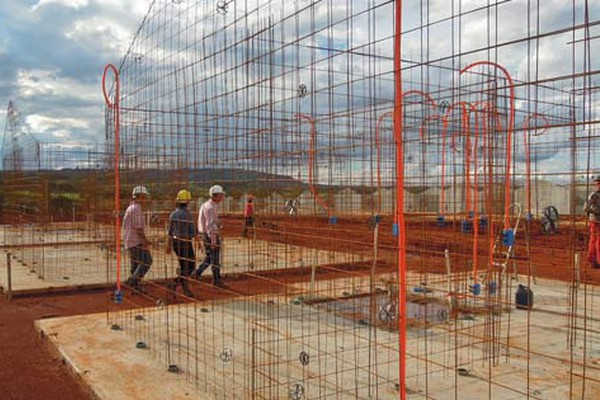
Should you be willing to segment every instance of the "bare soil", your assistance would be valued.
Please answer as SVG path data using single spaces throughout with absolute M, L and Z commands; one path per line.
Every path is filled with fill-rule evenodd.
M 0 399 L 7 400 L 80 400 L 93 399 L 79 381 L 38 335 L 34 328 L 33 322 L 37 319 L 99 312 L 106 309 L 106 293 L 89 293 L 84 294 L 39 298 L 14 299 L 10 304 L 4 297 L 0 295 Z

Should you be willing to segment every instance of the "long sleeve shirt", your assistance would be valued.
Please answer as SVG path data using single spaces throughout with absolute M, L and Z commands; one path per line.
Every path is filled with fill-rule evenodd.
M 183 207 L 179 207 L 170 214 L 169 223 L 168 233 L 170 237 L 174 238 L 185 239 L 191 239 L 195 236 L 196 232 L 195 224 L 187 208 Z
M 198 218 L 198 232 L 202 234 L 206 234 L 214 241 L 220 233 L 220 229 L 218 217 L 218 204 L 211 199 L 202 204 L 200 208 Z
M 584 206 L 584 210 L 588 215 L 590 221 L 600 222 L 600 191 L 596 191 L 591 193 L 588 197 Z
M 123 239 L 125 248 L 130 249 L 136 246 L 143 244 L 144 240 L 142 234 L 144 233 L 145 223 L 141 205 L 135 202 L 131 202 L 131 203 L 126 210 L 123 219 Z

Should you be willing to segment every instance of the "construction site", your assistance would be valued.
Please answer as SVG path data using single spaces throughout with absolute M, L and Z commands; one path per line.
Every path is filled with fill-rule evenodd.
M 67 366 L 92 399 L 541 399 L 599 399 L 600 391 L 600 260 L 596 263 L 587 247 L 594 227 L 584 206 L 600 174 L 600 5 L 590 1 L 490 0 L 211 0 L 153 0 L 121 60 L 108 60 L 101 77 L 106 136 L 97 142 L 46 143 L 37 139 L 24 122 L 17 98 L 7 104 L 0 177 L 0 286 L 10 305 L 38 297 L 64 308 L 65 314 L 49 311 L 33 323 L 41 342 Z M 182 275 L 176 254 L 170 251 L 169 221 L 181 189 L 192 194 L 187 208 L 195 220 L 216 184 L 225 192 L 219 207 L 221 285 L 214 285 L 212 273 Z M 136 186 L 149 192 L 142 214 L 152 264 L 138 287 L 131 284 L 132 267 L 123 236 L 124 215 Z M 200 266 L 207 252 L 194 244 L 193 266 Z M 88 292 L 98 295 L 94 308 L 82 309 Z M 251 198 L 254 212 L 250 225 L 244 212 Z M 191 294 L 174 284 L 182 281 Z

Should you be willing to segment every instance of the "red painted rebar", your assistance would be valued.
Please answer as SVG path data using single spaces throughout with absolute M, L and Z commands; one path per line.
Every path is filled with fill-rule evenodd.
M 403 99 L 411 95 L 418 95 L 423 97 L 429 104 L 432 108 L 433 111 L 435 112 L 437 108 L 435 102 L 428 93 L 421 91 L 422 90 L 412 89 L 414 90 L 410 90 L 403 93 Z
M 441 120 L 444 125 L 443 131 L 442 154 L 442 160 L 446 158 L 444 157 L 445 137 L 445 131 L 448 125 L 444 121 L 442 115 L 438 114 L 434 114 L 426 118 L 422 121 L 419 129 L 419 133 L 421 141 L 424 142 L 425 138 L 425 132 L 424 130 L 427 123 L 432 120 Z M 439 208 L 439 216 L 443 215 L 443 192 L 440 197 Z M 443 160 L 442 162 L 442 169 L 441 173 L 442 177 L 441 184 L 442 182 L 442 193 L 443 191 L 444 180 L 443 176 L 445 172 L 444 170 Z
M 533 136 L 541 136 L 545 132 L 549 125 L 548 119 L 542 114 L 536 113 L 532 113 L 525 119 L 523 129 L 523 136 L 525 149 L 526 165 L 526 191 L 527 211 L 530 215 L 531 211 L 531 174 L 530 157 L 530 153 L 528 137 L 529 129 L 530 129 L 529 124 L 532 119 L 537 118 L 544 120 L 544 126 L 540 133 L 535 132 Z
M 378 204 L 378 212 L 381 213 L 382 199 L 381 189 L 380 152 L 380 126 L 384 118 L 388 116 L 392 116 L 394 112 L 392 111 L 388 111 L 381 115 L 378 119 L 376 125 L 375 135 L 376 155 L 376 170 L 377 176 L 378 198 L 377 200 Z M 394 221 L 395 223 L 398 221 Z
M 478 241 L 479 231 L 478 210 L 479 206 L 478 189 L 478 165 L 477 161 L 478 157 L 478 151 L 479 133 L 480 127 L 478 117 L 478 111 L 479 113 L 477 102 L 471 106 L 471 112 L 475 112 L 475 116 L 474 120 L 475 124 L 473 132 L 474 132 L 474 149 L 473 153 L 474 165 L 474 187 L 473 200 L 474 206 L 473 213 L 473 264 L 472 277 L 475 284 L 478 283 Z
M 311 125 L 310 142 L 308 156 L 309 154 L 308 167 L 308 180 L 309 188 L 314 198 L 321 207 L 327 212 L 328 218 L 332 217 L 330 209 L 327 205 L 319 196 L 317 191 L 314 186 L 313 181 L 313 167 L 315 156 L 316 128 L 316 119 L 308 115 L 302 114 L 296 114 L 294 117 L 308 120 Z
M 120 197 L 119 152 L 120 145 L 119 134 L 120 117 L 119 100 L 119 92 L 120 86 L 119 77 L 119 73 L 116 67 L 112 64 L 107 64 L 103 72 L 102 81 L 102 88 L 105 101 L 108 108 L 113 110 L 114 114 L 115 133 L 114 156 L 115 190 L 115 223 L 116 269 L 117 277 L 116 275 L 117 290 L 121 291 L 121 237 L 120 232 L 121 228 L 120 217 Z M 107 92 L 106 79 L 109 70 L 113 72 L 115 79 L 114 83 L 115 87 L 114 97 L 112 103 Z
M 500 70 L 505 76 L 509 85 L 509 120 L 507 128 L 507 140 L 505 182 L 505 193 L 504 216 L 504 230 L 511 228 L 509 218 L 511 193 L 510 190 L 510 169 L 512 157 L 512 137 L 514 126 L 514 116 L 515 112 L 514 107 L 514 100 L 515 96 L 514 91 L 514 86 L 512 78 L 510 74 L 504 67 L 497 63 L 489 61 L 480 61 L 469 64 L 460 71 L 461 75 L 470 69 L 482 65 L 486 65 L 494 67 Z
M 394 111 L 387 111 L 381 115 L 378 119 L 376 123 L 375 137 L 376 153 L 376 168 L 378 193 L 378 197 L 377 201 L 378 205 L 378 212 L 381 213 L 381 205 L 382 201 L 381 196 L 381 189 L 380 156 L 380 126 L 384 118 L 388 116 L 392 116 L 394 113 Z M 435 112 L 436 106 L 435 102 L 428 93 L 416 89 L 414 90 L 410 90 L 403 93 L 402 94 L 403 99 L 411 95 L 417 95 L 422 96 Z M 396 219 L 393 223 L 397 223 Z M 430 117 L 426 118 L 430 120 Z M 421 133 L 422 136 L 422 130 Z
M 440 203 L 440 215 L 444 215 L 443 208 L 445 200 L 445 153 L 446 139 L 448 127 L 448 118 L 455 106 L 462 106 L 462 115 L 463 127 L 467 127 L 467 132 L 469 132 L 469 115 L 467 110 L 471 108 L 471 104 L 467 102 L 462 101 L 451 104 L 446 111 L 443 118 L 442 147 L 442 165 L 441 180 Z M 467 213 L 470 206 L 470 196 L 467 191 Z M 452 140 L 452 148 L 454 148 L 454 134 Z M 469 177 L 467 174 L 467 182 L 469 182 Z M 469 184 L 467 183 L 467 189 L 469 188 Z
M 407 327 L 406 318 L 407 314 L 406 293 L 406 237 L 404 214 L 404 171 L 402 125 L 403 106 L 402 87 L 401 55 L 402 43 L 402 0 L 398 0 L 395 4 L 394 60 L 395 103 L 394 112 L 394 135 L 396 143 L 397 195 L 396 219 L 398 223 L 398 268 L 399 288 L 398 293 L 399 315 L 398 319 L 399 339 L 399 396 L 400 400 L 406 400 L 406 359 Z

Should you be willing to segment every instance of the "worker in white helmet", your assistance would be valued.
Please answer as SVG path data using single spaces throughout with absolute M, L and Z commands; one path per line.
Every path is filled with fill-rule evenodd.
M 130 255 L 131 265 L 130 276 L 126 282 L 135 292 L 141 292 L 140 281 L 146 274 L 150 268 L 153 260 L 148 248 L 149 242 L 145 235 L 145 224 L 142 206 L 147 203 L 149 195 L 148 190 L 143 186 L 136 186 L 132 191 L 132 198 L 130 204 L 126 210 L 123 219 L 123 239 L 124 245 Z
M 221 239 L 220 225 L 218 215 L 218 204 L 223 201 L 225 194 L 223 188 L 219 185 L 214 185 L 209 190 L 210 199 L 202 204 L 199 211 L 198 222 L 198 232 L 203 244 L 205 255 L 205 259 L 198 267 L 195 278 L 199 279 L 202 273 L 210 266 L 212 270 L 214 286 L 224 287 L 221 276 L 220 252 Z
M 178 284 L 182 285 L 183 294 L 189 297 L 194 297 L 194 293 L 189 289 L 188 280 L 195 267 L 195 256 L 193 242 L 196 236 L 196 228 L 192 217 L 189 213 L 187 206 L 192 199 L 191 193 L 187 190 L 183 189 L 178 192 L 176 198 L 176 208 L 170 215 L 168 229 L 167 254 L 170 254 L 172 249 L 178 257 L 179 267 L 177 277 L 173 286 L 173 290 L 176 290 Z

